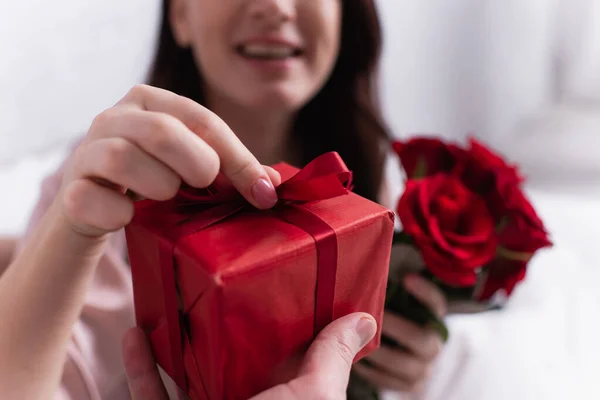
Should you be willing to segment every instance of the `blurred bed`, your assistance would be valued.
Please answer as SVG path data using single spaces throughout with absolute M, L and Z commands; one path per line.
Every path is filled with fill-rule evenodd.
M 527 281 L 519 287 L 504 310 L 471 315 L 452 316 L 448 320 L 451 330 L 451 337 L 424 392 L 405 398 L 426 400 L 585 399 L 600 398 L 600 306 L 598 241 L 600 237 L 600 178 L 554 184 L 551 174 L 529 188 L 530 196 L 553 236 L 555 247 L 538 255 L 533 261 Z M 0 185 L 3 189 L 0 204 L 0 235 L 18 235 L 23 231 L 28 216 L 37 199 L 39 185 L 44 176 L 54 169 L 65 156 L 70 140 L 85 130 L 92 116 L 114 102 L 135 82 L 142 80 L 150 58 L 158 1 L 138 0 L 126 2 L 92 0 L 57 0 L 52 7 L 70 11 L 64 15 L 57 12 L 58 27 L 44 33 L 50 26 L 42 1 L 26 0 L 13 7 L 15 1 L 0 5 L 0 23 L 10 34 L 0 35 L 0 53 L 15 56 L 0 71 L 0 139 Z M 38 26 L 37 35 L 24 35 L 19 22 L 29 12 L 30 26 Z M 387 50 L 383 80 L 392 79 L 393 51 Z M 10 41 L 16 35 L 23 37 L 22 52 L 10 51 Z M 388 111 L 396 105 L 388 89 L 385 98 Z M 600 150 L 600 132 L 588 145 Z M 64 44 L 74 37 L 80 37 L 72 46 Z

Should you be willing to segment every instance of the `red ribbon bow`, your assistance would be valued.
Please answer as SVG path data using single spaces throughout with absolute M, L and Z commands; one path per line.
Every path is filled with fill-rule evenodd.
M 294 175 L 276 188 L 279 202 L 270 212 L 282 219 L 304 230 L 314 238 L 317 251 L 317 276 L 314 329 L 315 335 L 332 321 L 337 264 L 337 238 L 335 232 L 325 221 L 302 206 L 303 203 L 327 199 L 347 194 L 351 189 L 352 174 L 337 153 L 329 152 L 315 159 Z M 220 187 L 214 185 L 207 189 L 182 188 L 175 199 L 164 203 L 167 213 L 176 218 L 172 223 L 177 226 L 171 237 L 173 246 L 168 253 L 161 251 L 162 278 L 164 293 L 165 310 L 169 336 L 171 359 L 175 382 L 184 390 L 188 390 L 184 367 L 182 342 L 185 338 L 181 329 L 181 316 L 179 311 L 174 264 L 174 249 L 179 239 L 215 224 L 235 214 L 251 207 L 232 186 Z

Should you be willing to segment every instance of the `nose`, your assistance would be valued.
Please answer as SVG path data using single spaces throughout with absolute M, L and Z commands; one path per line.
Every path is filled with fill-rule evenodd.
M 249 11 L 253 19 L 262 21 L 272 25 L 278 25 L 285 22 L 295 20 L 296 16 L 296 0 L 249 0 Z

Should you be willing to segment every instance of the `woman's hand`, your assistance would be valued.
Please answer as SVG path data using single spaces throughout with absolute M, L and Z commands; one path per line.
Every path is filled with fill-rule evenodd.
M 355 366 L 355 372 L 379 388 L 401 391 L 419 391 L 431 373 L 433 363 L 442 348 L 443 342 L 435 331 L 420 327 L 412 322 L 400 316 L 385 312 L 383 323 L 383 334 L 397 342 L 400 346 L 393 348 L 383 345 L 366 359 L 367 363 L 360 363 Z M 409 275 L 405 281 L 405 286 L 407 290 L 441 317 L 445 315 L 447 306 L 444 296 L 435 285 L 416 275 Z
M 376 323 L 368 314 L 356 313 L 341 318 L 333 322 L 320 333 L 308 350 L 298 376 L 289 382 L 276 386 L 256 396 L 251 400 L 345 399 L 352 362 L 358 352 L 372 339 L 376 332 Z M 123 342 L 123 356 L 130 389 L 133 400 L 168 400 L 167 393 L 163 385 L 145 335 L 139 328 L 132 328 L 125 336 Z M 233 385 L 237 382 L 228 382 Z
M 274 187 L 279 184 L 279 174 L 270 168 L 262 166 L 220 118 L 195 102 L 167 91 L 147 86 L 136 86 L 118 104 L 99 115 L 92 124 L 88 133 L 67 164 L 61 188 L 56 198 L 15 260 L 2 275 L 0 281 L 0 318 L 5 328 L 0 331 L 0 398 L 43 398 L 54 393 L 60 381 L 68 341 L 72 336 L 72 327 L 80 316 L 89 283 L 104 252 L 107 234 L 123 227 L 131 220 L 134 210 L 131 192 L 138 196 L 163 201 L 175 195 L 183 181 L 194 187 L 205 187 L 213 182 L 219 172 L 223 173 L 249 202 L 259 208 L 268 208 L 276 204 L 277 198 Z
M 134 88 L 116 105 L 96 117 L 86 137 L 78 148 L 68 168 L 61 193 L 62 211 L 72 228 L 77 232 L 88 237 L 98 237 L 121 228 L 129 222 L 133 215 L 133 202 L 125 191 L 130 191 L 142 197 L 157 200 L 165 200 L 174 196 L 179 188 L 182 180 L 194 187 L 202 188 L 210 185 L 221 171 L 250 203 L 261 209 L 273 207 L 277 200 L 274 188 L 280 181 L 279 174 L 271 168 L 263 167 L 219 117 L 193 101 L 170 92 L 148 86 L 141 85 Z

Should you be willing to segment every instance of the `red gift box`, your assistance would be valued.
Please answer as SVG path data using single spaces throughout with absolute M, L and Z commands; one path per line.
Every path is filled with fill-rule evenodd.
M 164 202 L 144 200 L 137 203 L 135 217 L 126 229 L 129 257 L 132 271 L 137 324 L 147 332 L 157 362 L 193 400 L 246 399 L 289 378 L 288 372 L 306 350 L 318 332 L 331 321 L 353 312 L 368 312 L 378 321 L 379 333 L 356 357 L 356 361 L 379 347 L 393 228 L 393 214 L 385 208 L 349 191 L 351 174 L 336 153 L 327 153 L 313 161 L 300 171 L 286 164 L 274 166 L 282 175 L 283 182 L 277 189 L 280 201 L 274 209 L 266 211 L 255 210 L 230 187 L 212 188 L 208 190 L 182 189 L 175 199 Z

